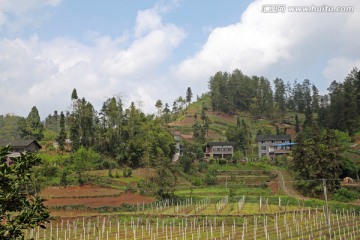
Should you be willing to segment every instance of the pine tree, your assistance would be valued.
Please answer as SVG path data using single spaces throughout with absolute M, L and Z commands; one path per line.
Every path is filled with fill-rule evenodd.
M 39 113 L 37 108 L 35 107 L 37 106 L 33 106 L 27 118 L 25 120 L 24 118 L 20 119 L 19 124 L 18 122 L 20 133 L 21 131 L 21 137 L 25 139 L 33 139 L 40 140 L 44 137 L 43 133 L 44 127 L 40 119 Z
M 192 91 L 190 87 L 188 87 L 186 93 L 186 101 L 189 105 L 190 104 L 192 99 L 193 95 Z
M 66 136 L 65 125 L 65 117 L 62 111 L 60 114 L 60 131 L 57 139 L 59 146 L 60 151 L 64 151 L 65 147 Z
M 71 95 L 71 100 L 77 100 L 78 99 L 77 90 L 74 88 Z

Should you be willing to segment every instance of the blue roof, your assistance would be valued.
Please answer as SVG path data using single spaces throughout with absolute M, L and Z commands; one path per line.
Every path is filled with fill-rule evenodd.
M 292 142 L 290 143 L 286 143 L 274 144 L 274 146 L 292 146 L 298 144 L 296 142 Z

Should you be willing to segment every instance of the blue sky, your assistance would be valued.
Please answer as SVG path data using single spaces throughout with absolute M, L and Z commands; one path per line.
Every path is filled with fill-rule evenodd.
M 229 0 L 225 1 L 215 0 L 183 0 L 163 1 L 123 0 L 1 0 L 0 8 L 0 114 L 12 113 L 25 116 L 29 113 L 32 106 L 37 106 L 43 118 L 55 110 L 64 111 L 69 110 L 71 90 L 76 87 L 79 97 L 86 97 L 98 110 L 107 98 L 115 96 L 122 97 L 127 107 L 132 100 L 147 113 L 155 113 L 155 103 L 158 98 L 171 106 L 173 101 L 180 96 L 185 96 L 187 87 L 191 87 L 195 96 L 207 92 L 208 78 L 218 71 L 232 71 L 237 68 L 247 75 L 263 75 L 271 81 L 277 77 L 292 82 L 296 79 L 300 81 L 306 78 L 317 85 L 321 92 L 325 92 L 332 80 L 342 81 L 353 67 L 360 67 L 360 32 L 358 28 L 360 21 L 360 3 L 356 0 L 341 0 L 341 6 L 352 6 L 355 12 L 321 13 L 290 12 L 278 13 L 265 13 L 261 10 L 268 4 L 283 4 L 287 7 L 300 4 L 298 0 Z M 339 1 L 331 0 L 303 0 L 299 6 L 339 6 Z

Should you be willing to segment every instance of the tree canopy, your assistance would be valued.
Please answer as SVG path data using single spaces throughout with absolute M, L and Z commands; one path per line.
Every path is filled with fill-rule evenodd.
M 3 148 L 0 148 L 0 189 L 1 187 L 0 196 L 0 239 L 23 239 L 24 229 L 34 228 L 38 226 L 45 228 L 44 224 L 48 221 L 50 216 L 43 204 L 43 200 L 37 195 L 29 197 L 29 193 L 25 191 L 27 187 L 32 184 L 31 173 L 33 167 L 40 164 L 41 160 L 32 154 L 23 154 L 19 157 L 9 159 L 7 156 L 11 147 L 7 147 Z
M 340 185 L 339 177 L 342 172 L 342 163 L 340 154 L 341 152 L 341 145 L 334 130 L 322 130 L 315 126 L 306 128 L 306 130 L 298 134 L 296 140 L 297 144 L 293 149 L 293 168 L 297 174 L 297 178 L 299 181 L 298 187 L 307 195 L 318 195 L 322 193 L 322 179 L 328 180 L 328 190 L 333 193 Z

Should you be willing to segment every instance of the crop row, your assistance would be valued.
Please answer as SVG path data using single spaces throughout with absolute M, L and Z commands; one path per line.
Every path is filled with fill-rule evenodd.
M 33 238 L 37 240 L 53 239 L 58 240 L 69 240 L 73 239 L 80 240 L 90 239 L 101 240 L 117 240 L 124 239 L 128 240 L 145 239 L 165 239 L 169 240 L 192 239 L 263 239 L 267 240 L 272 239 L 359 239 L 360 235 L 360 213 L 353 211 L 341 211 L 327 214 L 322 210 L 299 210 L 290 212 L 271 214 L 263 214 L 250 216 L 218 217 L 211 216 L 191 217 L 156 217 L 142 216 L 136 217 L 110 216 L 76 219 L 71 220 L 67 219 L 60 219 L 47 225 L 47 229 L 42 230 L 38 228 L 26 232 L 26 238 Z

